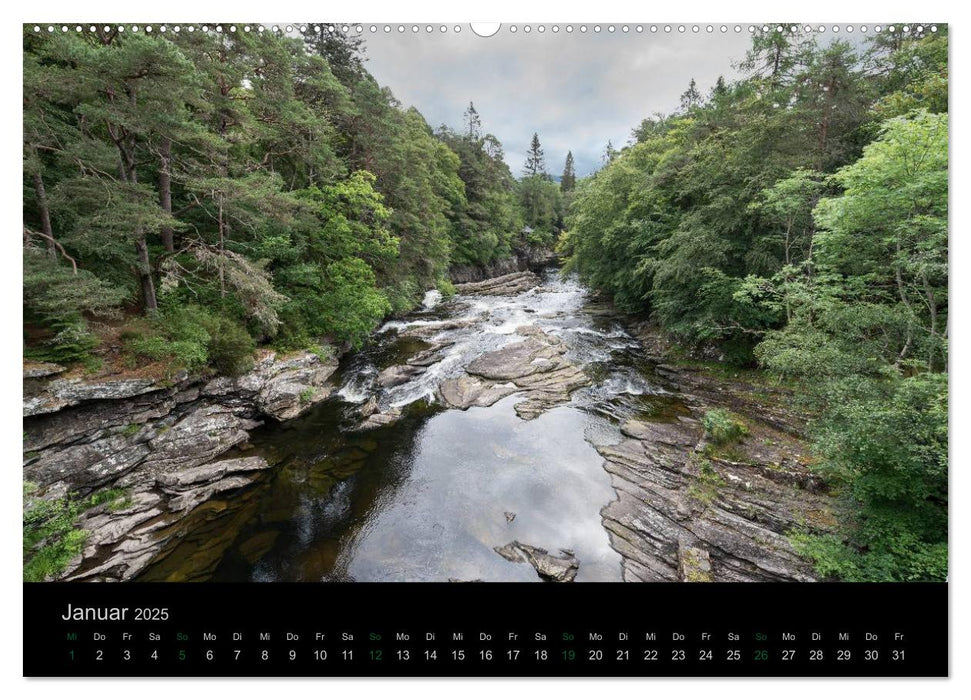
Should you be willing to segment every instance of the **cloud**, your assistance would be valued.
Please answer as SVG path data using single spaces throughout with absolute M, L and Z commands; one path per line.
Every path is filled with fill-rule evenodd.
M 750 41 L 748 34 L 666 33 L 606 32 L 594 33 L 592 27 L 585 33 L 549 32 L 511 33 L 505 25 L 496 36 L 481 39 L 466 28 L 461 32 L 366 35 L 367 67 L 381 84 L 388 86 L 405 106 L 415 106 L 434 128 L 442 124 L 461 129 L 462 115 L 470 101 L 474 102 L 487 132 L 493 133 L 503 144 L 508 165 L 519 176 L 533 131 L 539 134 L 550 173 L 561 172 L 567 151 L 572 149 L 580 176 L 600 168 L 600 158 L 609 139 L 616 148 L 628 142 L 632 129 L 655 112 L 669 113 L 678 107 L 679 97 L 693 77 L 704 95 L 722 74 L 729 80 L 737 75 L 732 65 L 743 57 Z

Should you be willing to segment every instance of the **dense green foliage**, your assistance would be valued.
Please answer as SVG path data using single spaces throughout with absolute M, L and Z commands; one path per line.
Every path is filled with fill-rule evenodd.
M 503 161 L 502 146 L 493 136 L 481 133 L 481 122 L 471 104 L 466 134 L 434 133 L 415 109 L 405 109 L 364 69 L 361 39 L 310 27 L 301 39 L 266 31 L 123 33 L 116 28 L 80 33 L 24 33 L 24 264 L 25 355 L 35 358 L 68 362 L 88 358 L 112 324 L 121 326 L 127 356 L 240 372 L 255 341 L 293 349 L 326 342 L 359 344 L 383 317 L 412 308 L 429 288 L 445 287 L 451 264 L 483 264 L 513 254 L 523 225 L 516 182 Z M 553 237 L 553 216 L 546 208 L 529 218 L 542 221 L 547 243 Z
M 569 256 L 568 266 L 628 310 L 647 313 L 686 345 L 718 352 L 730 362 L 759 364 L 802 384 L 816 418 L 812 425 L 819 468 L 845 504 L 840 530 L 831 536 L 796 535 L 795 540 L 824 574 L 857 580 L 942 579 L 947 568 L 947 214 L 948 190 L 947 35 L 943 29 L 927 36 L 879 35 L 860 51 L 839 40 L 824 46 L 796 31 L 757 35 L 743 65 L 748 77 L 730 84 L 720 78 L 707 98 L 691 83 L 676 114 L 645 119 L 634 132 L 634 140 L 592 177 L 579 181 L 559 249 Z M 721 422 L 708 415 L 705 427 L 712 433 Z
M 518 185 L 519 203 L 525 225 L 526 243 L 535 246 L 551 246 L 563 227 L 564 199 L 561 187 L 554 182 L 546 169 L 545 158 L 538 135 L 534 132 L 527 154 L 523 175 Z M 572 173 L 572 154 L 569 154 L 568 163 Z
M 821 457 L 820 472 L 831 481 L 846 485 L 841 496 L 853 521 L 839 537 L 801 537 L 796 540 L 802 551 L 815 559 L 821 573 L 855 581 L 910 580 L 943 580 L 947 574 L 948 433 L 947 378 L 944 373 L 924 373 L 910 377 L 877 379 L 851 377 L 827 385 L 827 409 L 816 427 L 816 448 Z
M 122 336 L 130 353 L 132 365 L 137 365 L 140 360 L 162 361 L 172 360 L 180 367 L 192 370 L 209 365 L 221 373 L 232 376 L 240 374 L 251 368 L 255 344 L 252 338 L 240 324 L 230 318 L 222 317 L 198 306 L 189 305 L 178 308 L 163 307 L 155 317 L 130 323 Z
M 748 434 L 748 428 L 740 418 L 726 409 L 713 409 L 706 412 L 702 419 L 702 423 L 706 439 L 719 447 L 740 440 Z
M 464 186 L 465 204 L 458 213 L 454 227 L 452 260 L 459 264 L 481 264 L 510 256 L 517 243 L 517 234 L 522 225 L 515 197 L 515 181 L 503 158 L 503 150 L 499 141 L 491 134 L 483 134 L 480 117 L 471 102 L 465 114 L 465 131 L 460 135 L 445 127 L 439 128 L 438 135 L 458 156 L 460 163 L 458 173 Z

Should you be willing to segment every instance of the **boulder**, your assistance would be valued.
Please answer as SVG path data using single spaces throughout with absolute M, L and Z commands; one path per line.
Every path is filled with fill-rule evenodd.
M 439 387 L 438 394 L 443 404 L 450 408 L 455 408 L 463 410 L 473 406 L 485 407 L 491 405 L 519 390 L 514 384 L 494 384 L 473 376 L 463 374 L 458 377 L 446 380 Z
M 552 582 L 572 582 L 578 573 L 579 563 L 572 550 L 560 550 L 561 556 L 550 555 L 547 550 L 518 542 L 514 541 L 506 545 L 494 548 L 496 552 L 509 561 L 528 563 L 535 569 L 542 580 Z
M 416 375 L 423 371 L 422 367 L 409 364 L 403 365 L 395 365 L 382 370 L 377 376 L 375 380 L 376 385 L 385 388 L 389 388 L 403 384 Z

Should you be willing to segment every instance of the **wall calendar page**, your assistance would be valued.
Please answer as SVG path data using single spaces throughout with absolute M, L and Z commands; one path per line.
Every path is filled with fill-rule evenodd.
M 23 674 L 28 677 L 205 676 L 402 677 L 948 677 L 949 27 L 944 22 L 572 22 L 486 23 L 29 21 L 23 25 Z

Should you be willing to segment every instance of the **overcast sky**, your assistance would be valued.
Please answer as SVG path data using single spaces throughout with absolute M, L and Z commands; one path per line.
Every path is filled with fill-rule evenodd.
M 748 31 L 707 34 L 703 27 L 698 34 L 673 32 L 636 33 L 632 24 L 629 34 L 620 31 L 594 33 L 591 24 L 586 33 L 549 30 L 511 33 L 505 24 L 497 35 L 487 38 L 478 37 L 465 24 L 461 33 L 419 32 L 365 34 L 367 67 L 381 84 L 389 87 L 404 106 L 415 106 L 434 129 L 443 123 L 461 130 L 463 113 L 471 100 L 480 114 L 484 130 L 495 135 L 504 145 L 506 160 L 516 177 L 520 176 L 532 132 L 538 132 L 550 174 L 560 175 L 568 149 L 573 151 L 578 175 L 585 175 L 597 169 L 608 138 L 617 148 L 628 142 L 632 128 L 657 111 L 668 113 L 678 107 L 680 96 L 693 76 L 704 95 L 720 76 L 736 77 L 732 64 L 742 59 L 751 41 Z

